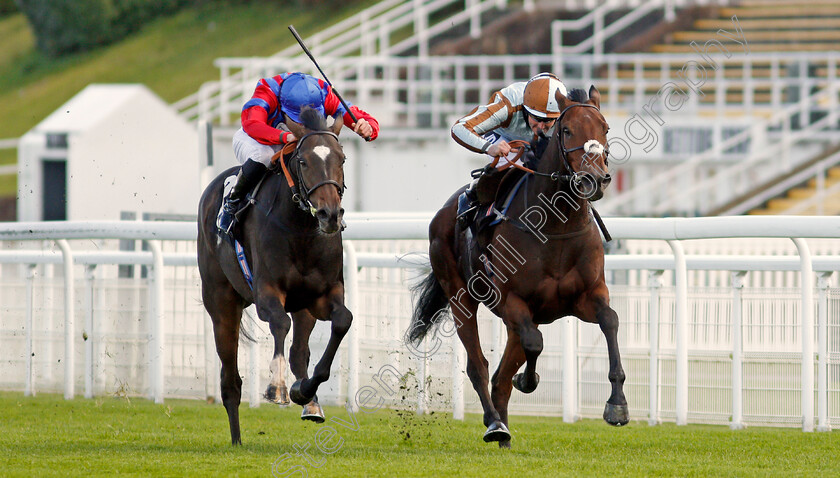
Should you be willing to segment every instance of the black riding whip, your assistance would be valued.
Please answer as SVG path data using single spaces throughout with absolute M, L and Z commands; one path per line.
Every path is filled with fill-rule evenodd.
M 347 104 L 329 80 L 300 36 L 293 25 L 289 25 L 288 28 L 304 51 L 316 67 L 321 74 L 325 82 L 331 87 L 333 92 L 339 100 L 352 119 L 354 123 L 359 122 Z M 370 141 L 369 137 L 364 140 Z

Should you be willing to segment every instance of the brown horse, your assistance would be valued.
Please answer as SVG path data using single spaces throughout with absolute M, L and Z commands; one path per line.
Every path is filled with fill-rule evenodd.
M 344 190 L 343 153 L 337 135 L 342 123 L 337 120 L 333 129 L 328 129 L 323 117 L 315 110 L 305 109 L 301 115 L 302 124 L 288 123 L 290 130 L 299 139 L 295 151 L 288 160 L 284 175 L 268 174 L 252 194 L 249 214 L 238 213 L 239 221 L 233 232 L 239 239 L 252 276 L 250 285 L 241 269 L 233 245 L 217 236 L 215 217 L 222 201 L 225 178 L 236 172 L 236 167 L 228 170 L 211 182 L 203 194 L 199 206 L 198 260 L 204 305 L 213 322 L 216 348 L 221 361 L 221 395 L 228 415 L 232 444 L 241 444 L 238 410 L 242 383 L 236 364 L 241 317 L 244 308 L 253 303 L 261 320 L 268 322 L 274 341 L 274 356 L 270 368 L 272 376 L 265 395 L 270 401 L 288 405 L 288 396 L 303 408 L 302 418 L 322 423 L 325 418 L 315 395 L 319 385 L 329 378 L 332 364 L 340 342 L 351 326 L 352 314 L 344 305 L 343 252 L 340 228 L 343 212 L 340 200 Z M 312 377 L 308 377 L 309 353 L 308 341 L 316 320 L 331 320 L 331 336 L 321 359 L 316 366 Z M 292 313 L 294 328 L 289 364 L 297 380 L 287 394 L 283 353 L 284 342 L 292 322 L 286 312 Z
M 582 90 L 573 90 L 568 98 L 557 92 L 556 99 L 562 111 L 545 151 L 497 226 L 478 230 L 474 239 L 469 230 L 462 230 L 456 220 L 457 198 L 463 189 L 456 192 L 437 213 L 430 224 L 430 257 L 432 272 L 415 288 L 419 295 L 406 340 L 417 345 L 438 325 L 448 307 L 453 316 L 459 337 L 468 354 L 467 373 L 484 409 L 485 442 L 498 441 L 500 447 L 509 447 L 511 436 L 507 428 L 509 399 L 513 386 L 524 393 L 534 392 L 539 381 L 535 363 L 543 348 L 543 338 L 538 326 L 565 316 L 575 316 L 584 321 L 599 324 L 606 338 L 610 362 L 609 377 L 613 390 L 606 404 L 604 419 L 612 425 L 625 425 L 629 419 L 623 388 L 625 375 L 621 365 L 617 338 L 618 316 L 609 306 L 609 294 L 605 283 L 603 246 L 598 228 L 590 213 L 589 202 L 600 199 L 610 179 L 607 169 L 607 124 L 600 112 L 600 94 L 593 85 L 588 94 Z M 492 379 L 492 395 L 489 389 L 488 363 L 481 348 L 476 313 L 479 303 L 483 303 L 506 324 L 508 338 L 501 362 Z M 524 373 L 516 373 L 525 364 Z

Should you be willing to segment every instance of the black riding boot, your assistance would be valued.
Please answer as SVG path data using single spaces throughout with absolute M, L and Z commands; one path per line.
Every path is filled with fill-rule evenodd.
M 236 180 L 235 184 L 228 195 L 224 198 L 223 203 L 217 218 L 217 227 L 220 233 L 226 234 L 230 235 L 234 220 L 235 214 L 240 208 L 242 201 L 245 197 L 262 177 L 266 171 L 266 166 L 261 163 L 248 159 L 242 166 Z

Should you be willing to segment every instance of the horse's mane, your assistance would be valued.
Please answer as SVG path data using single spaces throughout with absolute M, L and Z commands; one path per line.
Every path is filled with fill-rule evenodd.
M 301 111 L 300 117 L 302 125 L 307 129 L 313 131 L 324 131 L 328 130 L 325 117 L 316 110 L 305 106 Z
M 585 103 L 589 99 L 588 94 L 585 89 L 575 88 L 568 92 L 567 98 L 574 102 L 581 103 Z

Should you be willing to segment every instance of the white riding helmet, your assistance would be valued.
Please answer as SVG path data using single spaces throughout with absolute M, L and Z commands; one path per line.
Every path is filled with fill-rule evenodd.
M 524 91 L 524 107 L 529 114 L 538 118 L 549 119 L 553 119 L 559 117 L 561 113 L 554 94 L 559 90 L 562 95 L 567 96 L 567 91 L 565 85 L 554 75 L 550 73 L 540 73 L 529 80 Z

